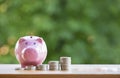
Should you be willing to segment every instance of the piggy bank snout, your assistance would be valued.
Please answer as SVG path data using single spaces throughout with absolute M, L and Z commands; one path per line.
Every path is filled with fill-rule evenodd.
M 28 48 L 24 50 L 24 53 L 31 53 L 29 54 L 33 53 L 36 53 L 36 50 L 32 48 Z
M 23 60 L 30 62 L 37 60 L 38 56 L 38 53 L 36 49 L 32 48 L 27 48 L 22 51 L 22 56 Z

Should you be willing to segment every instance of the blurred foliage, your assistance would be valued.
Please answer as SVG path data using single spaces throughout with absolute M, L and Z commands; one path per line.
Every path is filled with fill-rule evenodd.
M 120 0 L 0 0 L 0 63 L 18 63 L 14 54 L 14 50 L 15 44 L 19 37 L 27 35 L 35 35 L 43 37 L 46 42 L 48 49 L 48 54 L 47 58 L 45 62 L 46 63 L 50 60 L 59 60 L 60 55 L 61 56 L 68 56 L 72 57 L 72 63 L 96 64 L 100 63 L 101 64 L 107 64 L 105 63 L 114 64 L 119 64 L 120 62 L 120 36 Z

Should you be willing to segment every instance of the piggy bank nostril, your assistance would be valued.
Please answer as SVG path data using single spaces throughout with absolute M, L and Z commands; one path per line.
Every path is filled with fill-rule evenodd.
M 33 44 L 36 45 L 35 41 Z
M 36 50 L 31 48 L 29 48 L 24 51 L 26 52 L 36 52 Z
M 26 46 L 28 43 L 29 42 L 25 42 Z

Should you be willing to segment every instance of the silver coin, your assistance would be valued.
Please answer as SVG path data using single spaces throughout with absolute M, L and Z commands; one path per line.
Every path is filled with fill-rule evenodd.
M 27 66 L 23 69 L 26 70 L 35 70 L 35 66 L 29 65 L 31 66 Z
M 16 70 L 24 70 L 24 68 L 17 67 L 17 68 L 14 69 Z
M 50 61 L 48 62 L 49 66 L 49 70 L 59 70 L 60 65 L 59 67 L 59 61 Z
M 48 64 L 50 65 L 53 64 L 51 65 L 59 64 L 59 61 L 49 61 Z
M 61 70 L 71 70 L 71 65 L 66 64 L 62 64 L 61 66 Z
M 44 70 L 42 71 L 48 70 L 48 65 L 43 64 L 41 65 L 36 66 L 36 70 Z
M 60 57 L 60 64 L 71 64 L 71 57 Z

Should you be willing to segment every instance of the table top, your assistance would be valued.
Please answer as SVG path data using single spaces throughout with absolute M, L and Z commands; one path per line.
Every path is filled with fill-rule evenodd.
M 110 76 L 108 77 L 113 78 L 117 77 L 115 78 L 120 78 L 120 65 L 118 64 L 107 64 L 109 65 L 105 64 L 107 65 L 103 64 L 72 64 L 71 66 L 71 70 L 69 71 L 51 71 L 47 70 L 49 71 L 32 70 L 16 70 L 14 69 L 21 66 L 18 64 L 0 64 L 0 78 L 2 77 L 9 76 L 9 77 L 12 76 L 10 77 L 17 76 L 15 77 L 20 76 L 22 76 L 22 78 L 24 74 L 24 78 L 26 76 L 32 77 L 31 76 L 31 75 L 35 77 L 32 78 L 36 77 L 34 78 L 38 78 L 35 76 L 48 76 L 43 78 L 47 78 L 51 76 L 56 76 L 52 78 L 58 77 L 56 78 L 59 78 L 61 76 L 75 76 L 73 77 L 77 76 L 75 77 L 79 76 L 77 77 L 84 76 L 89 76 L 87 77 L 92 78 L 94 76 L 108 76 L 106 77 Z M 111 77 L 114 76 L 116 77 Z

